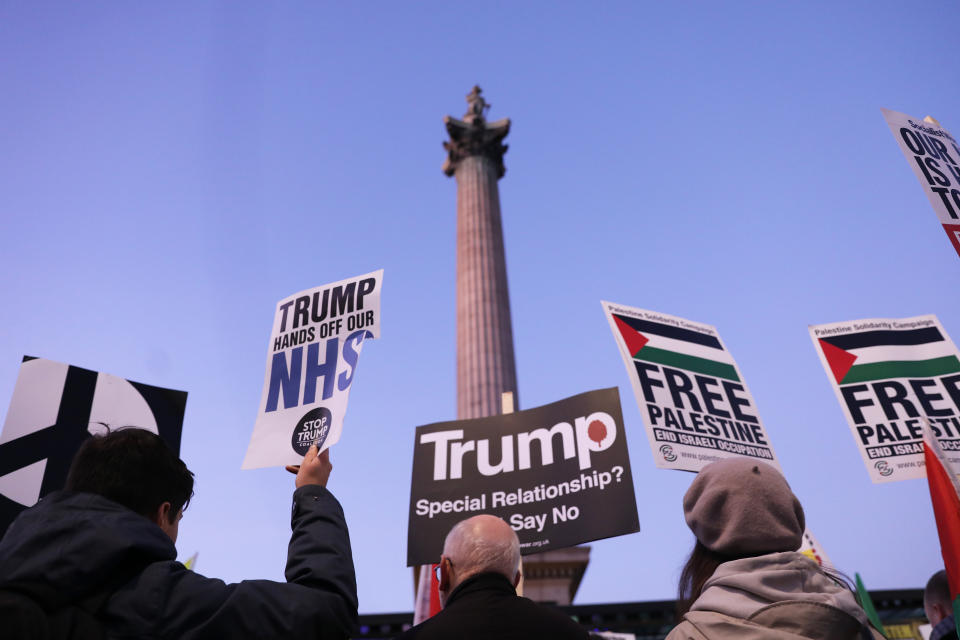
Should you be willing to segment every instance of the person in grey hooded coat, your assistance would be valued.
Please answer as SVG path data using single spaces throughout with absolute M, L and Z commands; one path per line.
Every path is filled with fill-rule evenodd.
M 685 518 L 697 541 L 681 575 L 678 601 L 683 620 L 667 635 L 667 640 L 865 640 L 884 637 L 870 627 L 866 616 L 850 589 L 824 570 L 811 558 L 798 552 L 805 526 L 804 511 L 781 474 L 770 465 L 744 458 L 733 458 L 712 463 L 701 470 L 684 497 Z

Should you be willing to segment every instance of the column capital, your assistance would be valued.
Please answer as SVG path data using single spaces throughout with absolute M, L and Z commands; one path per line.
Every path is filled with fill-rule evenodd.
M 503 177 L 505 170 L 503 156 L 509 147 L 502 142 L 509 132 L 510 120 L 506 118 L 491 122 L 486 121 L 485 114 L 490 106 L 482 96 L 480 87 L 476 85 L 466 97 L 469 108 L 461 120 L 445 115 L 444 121 L 450 140 L 444 142 L 443 147 L 449 153 L 443 165 L 443 172 L 448 176 L 453 176 L 460 161 L 466 157 L 482 156 L 491 160 L 496 168 L 498 177 Z

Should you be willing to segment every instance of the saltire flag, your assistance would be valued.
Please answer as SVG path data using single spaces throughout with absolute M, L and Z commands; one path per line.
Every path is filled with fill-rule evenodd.
M 960 634 L 960 484 L 951 464 L 946 458 L 929 422 L 924 419 L 923 440 L 925 466 L 929 489 L 940 541 L 942 555 L 950 589 L 954 618 L 957 625 L 958 634 Z
M 855 573 L 855 580 L 857 592 L 860 603 L 870 622 L 874 627 L 884 635 L 886 635 L 886 631 L 881 621 L 870 596 L 864 585 L 859 573 Z
M 798 551 L 816 562 L 822 567 L 833 567 L 832 563 L 822 546 L 809 529 L 805 529 L 802 539 L 801 545 Z
M 697 471 L 710 462 L 724 458 L 742 456 L 761 460 L 780 468 L 765 430 L 757 414 L 753 400 L 735 360 L 713 326 L 651 311 L 601 302 L 627 370 L 647 429 L 647 434 L 657 467 Z
M 929 417 L 937 437 L 948 443 L 949 457 L 955 463 L 960 460 L 960 353 L 934 315 L 899 319 L 870 319 L 809 326 L 810 335 L 873 481 L 884 482 L 923 477 L 922 418 Z

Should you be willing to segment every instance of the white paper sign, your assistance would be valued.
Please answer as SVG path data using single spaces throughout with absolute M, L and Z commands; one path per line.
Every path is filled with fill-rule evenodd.
M 781 470 L 750 393 L 735 361 L 724 345 L 715 327 L 660 313 L 603 302 L 603 308 L 626 366 L 645 423 L 656 466 L 663 468 L 697 471 L 715 460 L 740 456 L 763 461 Z
M 380 297 L 383 269 L 375 272 L 299 292 L 281 300 L 277 305 L 266 361 L 266 372 L 260 408 L 242 469 L 299 464 L 311 444 L 316 443 L 322 452 L 340 439 L 351 384 L 355 375 L 359 355 L 365 340 L 380 338 Z
M 956 251 L 960 256 L 960 146 L 950 133 L 938 125 L 897 112 L 882 109 L 886 121 L 906 158 L 911 166 Z
M 929 420 L 946 456 L 953 465 L 960 465 L 960 360 L 956 347 L 934 315 L 900 319 L 868 319 L 809 326 L 810 336 L 845 415 L 873 482 L 883 482 L 926 477 L 922 439 L 922 415 Z

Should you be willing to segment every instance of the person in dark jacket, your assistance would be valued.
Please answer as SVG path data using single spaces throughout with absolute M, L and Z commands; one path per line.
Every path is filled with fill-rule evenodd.
M 953 614 L 953 607 L 950 595 L 950 590 L 946 570 L 940 570 L 929 579 L 924 590 L 924 609 L 927 617 L 933 628 L 930 635 L 930 640 L 958 640 L 957 628 Z
M 587 640 L 587 631 L 561 612 L 544 607 L 517 595 L 515 589 L 521 578 L 519 542 L 515 533 L 505 521 L 492 515 L 478 515 L 458 523 L 447 535 L 438 569 L 439 593 L 443 610 L 436 615 L 398 636 L 396 640 L 437 640 L 451 638 L 466 640 L 495 638 L 499 640 L 550 638 L 554 640 Z
M 25 594 L 51 612 L 78 603 L 103 600 L 94 613 L 109 637 L 201 639 L 208 638 L 348 638 L 357 621 L 356 583 L 347 527 L 340 504 L 325 487 L 332 468 L 327 451 L 319 455 L 314 445 L 298 467 L 287 468 L 297 473 L 293 498 L 292 529 L 284 583 L 257 579 L 231 584 L 197 574 L 176 561 L 175 543 L 183 510 L 192 494 L 193 475 L 156 434 L 140 429 L 125 429 L 88 439 L 75 456 L 64 491 L 51 493 L 16 519 L 0 542 L 0 588 Z

